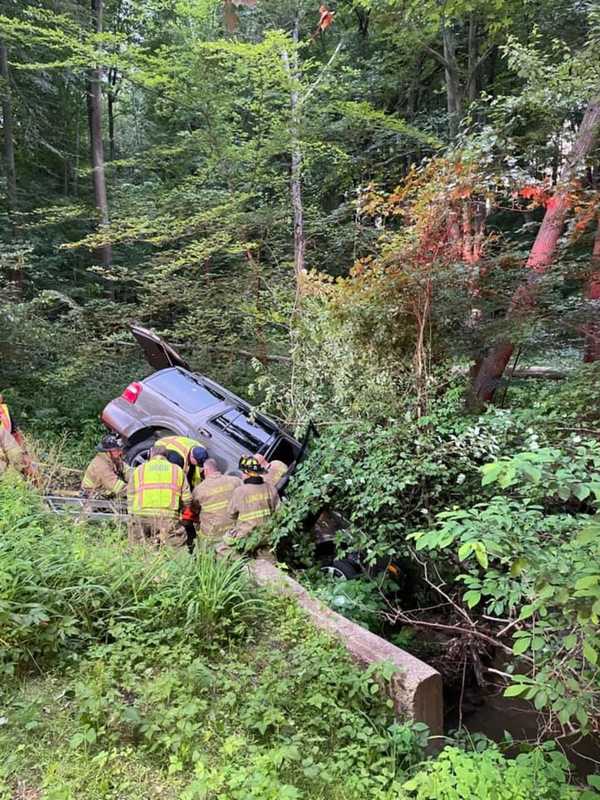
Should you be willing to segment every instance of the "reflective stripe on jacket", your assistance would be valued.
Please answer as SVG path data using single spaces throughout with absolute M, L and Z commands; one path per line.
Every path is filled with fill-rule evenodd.
M 235 527 L 238 534 L 245 535 L 267 519 L 276 509 L 280 502 L 278 494 L 273 485 L 258 479 L 251 479 L 245 482 L 234 491 L 228 509 L 229 514 L 236 520 Z
M 191 494 L 185 474 L 181 468 L 169 462 L 163 456 L 156 456 L 147 462 L 135 468 L 130 478 L 128 488 L 128 510 L 129 514 L 140 516 L 161 516 L 177 518 L 182 506 L 191 504 Z
M 156 441 L 155 446 L 163 446 L 168 449 L 174 450 L 180 454 L 184 460 L 184 470 L 187 472 L 190 467 L 189 458 L 190 451 L 197 446 L 201 446 L 198 441 L 185 436 L 167 436 Z M 202 480 L 202 471 L 200 467 L 194 466 L 189 477 L 190 477 L 193 487 Z
M 156 441 L 155 446 L 164 446 L 165 448 L 174 450 L 182 456 L 187 467 L 189 461 L 189 453 L 193 447 L 200 446 L 199 442 L 188 437 L 182 436 L 167 436 Z
M 14 437 L 4 428 L 0 426 L 0 474 L 6 470 L 9 465 L 20 471 L 23 467 L 23 462 L 24 452 Z
M 0 406 L 0 428 L 5 429 L 8 433 L 12 433 L 12 421 L 8 405 L 3 402 Z
M 125 491 L 126 484 L 117 471 L 117 467 L 108 453 L 98 453 L 90 463 L 85 472 L 82 481 L 82 489 L 90 491 L 96 491 L 109 495 L 116 495 Z
M 228 511 L 229 503 L 235 489 L 243 484 L 238 477 L 220 474 L 216 474 L 206 478 L 194 488 L 192 495 L 194 505 L 200 508 L 200 530 L 202 535 L 216 537 L 233 527 L 233 520 Z

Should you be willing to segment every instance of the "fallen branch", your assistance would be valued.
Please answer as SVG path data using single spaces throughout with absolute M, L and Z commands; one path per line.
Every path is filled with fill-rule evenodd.
M 422 620 L 417 620 L 410 617 L 400 610 L 394 612 L 385 614 L 386 619 L 393 624 L 400 622 L 415 627 L 422 627 L 448 631 L 465 636 L 474 636 L 491 645 L 500 648 L 510 655 L 514 655 L 512 649 L 493 637 L 480 631 L 476 628 L 465 628 L 458 625 L 452 625 L 441 623 L 429 622 Z M 521 658 L 532 662 L 532 659 L 522 655 Z

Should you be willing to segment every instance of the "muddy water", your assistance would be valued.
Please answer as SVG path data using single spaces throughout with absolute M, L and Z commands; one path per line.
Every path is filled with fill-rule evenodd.
M 481 733 L 498 742 L 504 741 L 506 731 L 515 741 L 515 746 L 507 751 L 518 752 L 518 742 L 534 742 L 543 723 L 542 715 L 528 702 L 515 698 L 504 698 L 502 694 L 495 692 L 477 697 L 468 696 L 463 706 L 462 726 L 472 733 Z M 589 736 L 582 739 L 578 737 L 563 738 L 559 740 L 553 739 L 573 766 L 574 779 L 585 780 L 587 775 L 600 772 L 600 739 Z M 447 732 L 457 729 L 459 723 L 458 698 L 448 698 L 445 728 Z

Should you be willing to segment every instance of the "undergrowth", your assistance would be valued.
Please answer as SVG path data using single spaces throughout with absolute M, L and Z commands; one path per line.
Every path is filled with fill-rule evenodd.
M 198 800 L 397 800 L 404 798 L 478 797 L 491 800 L 499 781 L 515 787 L 530 777 L 532 758 L 512 763 L 494 748 L 487 758 L 485 792 L 465 794 L 482 757 L 459 749 L 449 768 L 423 762 L 426 728 L 397 721 L 382 687 L 392 674 L 387 664 L 362 671 L 350 663 L 344 648 L 312 627 L 293 601 L 257 591 L 249 582 L 242 562 L 221 562 L 202 550 L 195 558 L 128 552 L 119 529 L 79 526 L 45 515 L 33 493 L 21 482 L 5 476 L 0 482 L 0 632 L 3 677 L 0 693 L 0 798 L 44 798 L 48 800 L 139 798 Z M 554 751 L 535 750 L 539 786 L 553 789 L 538 796 L 567 800 L 579 794 L 566 786 L 567 761 Z

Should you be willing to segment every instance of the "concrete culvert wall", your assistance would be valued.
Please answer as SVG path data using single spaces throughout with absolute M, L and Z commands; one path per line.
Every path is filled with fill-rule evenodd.
M 400 669 L 390 682 L 388 691 L 399 716 L 428 724 L 432 737 L 443 733 L 443 703 L 441 675 L 429 665 L 332 610 L 314 598 L 297 582 L 277 568 L 274 564 L 263 559 L 258 559 L 249 563 L 249 570 L 257 584 L 271 588 L 294 597 L 309 614 L 316 626 L 331 633 L 341 640 L 354 660 L 366 667 L 374 663 L 388 661 Z

